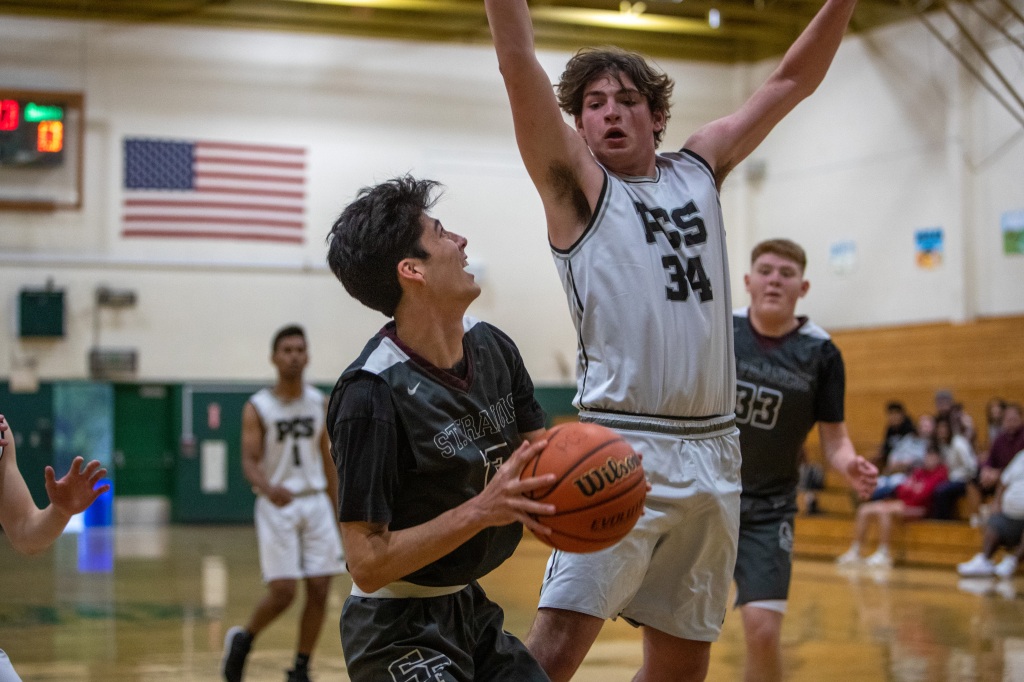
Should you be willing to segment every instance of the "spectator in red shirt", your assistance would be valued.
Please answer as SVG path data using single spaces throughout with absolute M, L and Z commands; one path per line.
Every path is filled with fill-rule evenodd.
M 837 563 L 845 565 L 859 563 L 861 546 L 866 537 L 872 519 L 877 519 L 879 530 L 879 542 L 877 550 L 864 561 L 867 566 L 886 568 L 892 565 L 889 544 L 893 519 L 901 520 L 920 519 L 927 515 L 935 489 L 948 478 L 948 472 L 937 444 L 934 440 L 929 443 L 922 466 L 915 469 L 906 480 L 896 488 L 896 498 L 871 501 L 863 504 L 857 509 L 854 540 L 849 550 L 838 558 Z

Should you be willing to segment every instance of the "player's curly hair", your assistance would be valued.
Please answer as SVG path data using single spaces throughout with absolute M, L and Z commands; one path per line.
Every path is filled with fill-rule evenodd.
M 622 74 L 627 74 L 633 82 L 640 94 L 647 102 L 652 113 L 662 113 L 666 124 L 670 116 L 671 99 L 674 83 L 670 77 L 652 67 L 642 55 L 613 46 L 582 48 L 569 60 L 557 86 L 556 92 L 560 109 L 577 119 L 582 113 L 583 100 L 587 85 L 604 74 L 620 80 Z M 664 125 L 661 130 L 654 132 L 655 145 L 659 146 L 665 130 Z
M 439 197 L 434 194 L 441 184 L 431 180 L 417 180 L 408 174 L 359 191 L 355 200 L 346 206 L 333 225 L 327 237 L 327 264 L 349 294 L 368 307 L 392 318 L 402 295 L 397 273 L 397 264 L 407 257 L 426 259 L 430 256 L 419 244 L 422 234 L 421 215 L 435 205 Z

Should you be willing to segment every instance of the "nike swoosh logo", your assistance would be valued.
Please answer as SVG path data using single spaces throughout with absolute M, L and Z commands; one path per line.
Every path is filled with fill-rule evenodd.
M 414 387 L 408 388 L 407 386 L 407 391 L 410 396 L 414 395 L 418 389 L 418 388 L 422 382 L 420 381 Z

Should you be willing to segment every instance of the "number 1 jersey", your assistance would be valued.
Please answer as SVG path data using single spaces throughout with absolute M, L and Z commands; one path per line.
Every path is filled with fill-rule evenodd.
M 325 396 L 317 388 L 306 385 L 302 397 L 288 401 L 281 400 L 268 388 L 262 389 L 249 399 L 256 410 L 265 430 L 264 447 L 262 466 L 269 483 L 276 486 L 283 486 L 294 494 L 325 491 L 327 485 L 320 445 L 325 421 Z

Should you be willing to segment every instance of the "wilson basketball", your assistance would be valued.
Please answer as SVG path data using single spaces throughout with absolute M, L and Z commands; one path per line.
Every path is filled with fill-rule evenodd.
M 570 422 L 553 427 L 545 436 L 548 441 L 546 448 L 528 462 L 521 475 L 523 479 L 554 472 L 557 480 L 549 487 L 541 488 L 526 494 L 534 500 L 552 504 L 557 508 L 553 515 L 535 517 L 554 531 L 550 538 L 540 537 L 543 542 L 563 551 L 581 553 L 597 551 L 615 544 L 630 531 L 643 511 L 646 494 L 646 483 L 640 458 L 623 438 L 609 428 L 595 424 Z

